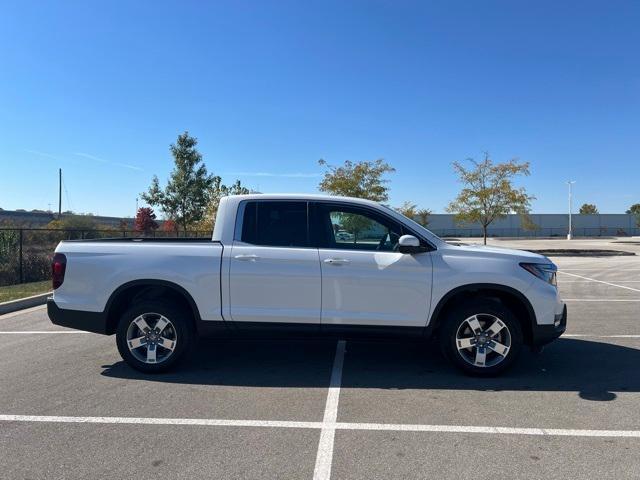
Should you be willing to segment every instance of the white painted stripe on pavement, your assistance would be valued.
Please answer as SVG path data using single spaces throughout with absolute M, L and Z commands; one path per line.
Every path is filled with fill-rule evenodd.
M 0 421 L 9 422 L 79 423 L 94 424 L 156 425 L 175 426 L 251 427 L 274 428 L 324 429 L 328 426 L 322 422 L 252 420 L 171 418 L 102 417 L 54 416 L 20 415 L 0 415 Z M 609 430 L 504 427 L 452 425 L 391 424 L 369 423 L 355 423 L 341 422 L 329 424 L 332 430 L 354 430 L 458 433 L 468 433 L 520 435 L 570 436 L 579 437 L 615 437 L 640 438 L 640 430 Z
M 640 438 L 640 431 L 634 430 L 602 430 L 568 429 L 524 428 L 480 426 L 436 425 L 385 424 L 361 423 L 338 423 L 335 429 L 354 430 L 393 431 L 426 432 L 463 433 L 500 434 L 517 435 L 537 435 L 560 436 L 595 437 L 625 437 Z
M 0 421 L 27 422 L 68 423 L 124 424 L 161 425 L 217 426 L 244 427 L 298 428 L 306 428 L 317 429 L 322 428 L 322 422 L 317 422 L 278 421 L 256 420 L 207 419 L 175 418 L 147 418 L 125 417 L 90 417 L 68 416 L 48 416 L 26 415 L 0 415 Z
M 589 282 L 589 280 L 562 280 L 559 285 L 571 284 L 575 283 L 584 284 Z M 616 280 L 618 279 L 614 280 L 619 283 L 640 283 L 640 280 Z
M 562 268 L 558 270 L 559 272 L 574 271 L 589 271 L 598 273 L 605 272 L 617 272 L 640 271 L 640 268 L 623 269 L 615 268 L 606 269 L 596 268 L 590 267 L 592 268 Z
M 640 335 L 606 335 L 584 334 L 563 334 L 562 337 L 577 337 L 600 338 L 640 338 Z
M 87 334 L 92 332 L 73 330 L 64 331 L 60 330 L 55 331 L 0 331 L 0 335 L 21 334 L 21 335 L 30 334 Z
M 558 272 L 564 274 L 590 281 L 605 284 L 607 285 L 616 287 L 633 291 L 638 292 L 640 293 L 640 289 L 630 287 L 612 283 L 583 276 L 571 273 L 565 272 Z
M 337 344 L 329 389 L 327 397 L 323 421 L 323 425 L 320 436 L 314 472 L 313 480 L 329 480 L 331 475 L 332 461 L 334 446 L 335 430 L 335 426 L 337 418 L 339 398 L 340 393 L 346 341 L 340 340 Z
M 627 299 L 623 298 L 610 299 L 602 298 L 563 298 L 563 301 L 568 302 L 640 302 L 640 299 L 631 298 Z

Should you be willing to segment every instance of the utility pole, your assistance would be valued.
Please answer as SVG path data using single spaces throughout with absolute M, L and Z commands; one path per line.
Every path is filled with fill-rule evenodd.
M 567 240 L 571 240 L 572 238 L 572 187 L 574 183 L 577 183 L 574 181 L 566 181 L 569 186 L 569 225 L 568 229 Z
M 138 197 L 136 197 L 136 205 L 134 217 L 135 218 L 137 217 L 138 207 Z
M 61 207 L 62 199 L 61 201 L 62 185 L 62 170 L 63 169 L 59 168 L 59 200 L 58 205 L 59 203 L 58 214 L 58 218 L 61 218 Z

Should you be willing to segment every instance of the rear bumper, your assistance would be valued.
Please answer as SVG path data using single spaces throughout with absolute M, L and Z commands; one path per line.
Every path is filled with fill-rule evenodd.
M 107 316 L 102 312 L 92 312 L 64 309 L 59 308 L 51 296 L 47 300 L 47 313 L 49 318 L 54 324 L 70 328 L 107 335 Z
M 562 313 L 557 315 L 554 320 L 554 324 L 544 325 L 533 325 L 532 345 L 537 346 L 542 346 L 554 340 L 560 336 L 565 332 L 567 323 L 567 308 L 565 304 Z

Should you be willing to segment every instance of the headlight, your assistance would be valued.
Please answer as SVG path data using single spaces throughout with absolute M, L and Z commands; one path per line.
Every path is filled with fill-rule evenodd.
M 552 263 L 520 263 L 520 266 L 542 280 L 554 286 L 557 286 L 557 282 L 556 278 L 557 272 L 557 267 Z

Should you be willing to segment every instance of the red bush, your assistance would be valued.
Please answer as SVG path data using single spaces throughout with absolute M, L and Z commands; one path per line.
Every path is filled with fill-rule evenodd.
M 137 214 L 135 220 L 134 229 L 139 232 L 143 232 L 146 234 L 150 233 L 158 228 L 158 224 L 155 220 L 156 216 L 152 208 L 148 207 L 142 207 L 138 209 Z

